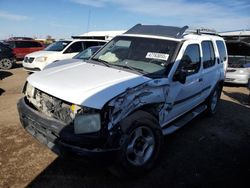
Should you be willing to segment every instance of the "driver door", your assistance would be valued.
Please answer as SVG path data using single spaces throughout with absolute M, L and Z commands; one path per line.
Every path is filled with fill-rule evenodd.
M 168 102 L 172 104 L 172 108 L 169 113 L 166 119 L 166 123 L 167 123 L 173 120 L 190 110 L 202 101 L 201 95 L 202 85 L 202 81 L 203 81 L 201 73 L 201 61 L 200 44 L 196 42 L 198 41 L 192 42 L 188 42 L 190 41 L 184 43 L 176 60 L 175 66 L 171 72 L 170 78 L 172 78 L 170 82 L 170 90 L 169 94 L 167 98 Z M 179 74 L 185 74 L 185 82 L 181 83 L 177 78 Z

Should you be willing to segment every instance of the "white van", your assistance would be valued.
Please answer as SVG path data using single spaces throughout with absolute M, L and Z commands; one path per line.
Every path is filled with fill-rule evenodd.
M 61 40 L 54 43 L 50 45 L 46 48 L 44 50 L 31 53 L 25 56 L 25 57 L 22 64 L 23 64 L 24 69 L 30 72 L 33 72 L 43 70 L 45 66 L 59 60 L 67 59 L 71 58 L 80 52 L 89 47 L 94 46 L 98 46 L 103 45 L 108 41 L 102 40 L 86 39 L 82 39 L 80 40 Z

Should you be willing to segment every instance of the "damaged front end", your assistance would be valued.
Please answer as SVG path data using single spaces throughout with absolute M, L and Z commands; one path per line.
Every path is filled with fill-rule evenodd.
M 112 148 L 107 142 L 107 131 L 105 131 L 105 121 L 101 121 L 101 119 L 105 119 L 104 115 L 100 110 L 84 107 L 69 103 L 45 93 L 32 86 L 27 82 L 25 85 L 24 90 L 25 97 L 19 100 L 18 104 L 18 109 L 22 126 L 33 136 L 42 143 L 48 146 L 53 151 L 59 155 L 72 154 L 80 156 L 93 156 L 103 154 L 103 156 L 116 152 L 119 148 Z
M 171 103 L 168 103 L 169 88 L 168 79 L 154 79 L 132 88 L 128 88 L 126 91 L 109 101 L 101 110 L 75 105 L 52 96 L 34 87 L 28 83 L 25 84 L 24 91 L 25 97 L 18 102 L 18 110 L 20 115 L 20 119 L 24 128 L 37 139 L 48 146 L 51 150 L 60 155 L 64 155 L 66 153 L 73 153 L 81 156 L 92 155 L 100 155 L 100 153 L 109 156 L 115 152 L 119 151 L 121 144 L 121 137 L 122 133 L 119 126 L 119 123 L 133 112 L 137 110 L 144 110 L 151 113 L 158 119 L 160 124 L 165 121 L 169 108 L 171 110 Z
M 171 102 L 167 100 L 169 93 L 169 84 L 168 79 L 155 79 L 150 81 L 133 88 L 128 88 L 125 92 L 120 95 L 116 97 L 107 104 L 113 109 L 109 116 L 110 122 L 109 120 L 108 129 L 110 130 L 116 127 L 121 120 L 125 118 L 130 114 L 135 111 L 141 109 L 146 111 L 150 113 L 156 117 L 159 121 L 160 126 L 164 122 L 168 112 L 168 110 L 172 108 Z

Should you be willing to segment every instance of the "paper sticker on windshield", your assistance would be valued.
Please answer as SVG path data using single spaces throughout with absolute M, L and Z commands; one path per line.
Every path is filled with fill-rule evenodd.
M 160 53 L 152 52 L 148 52 L 146 56 L 146 58 L 152 59 L 167 60 L 168 60 L 169 54 Z

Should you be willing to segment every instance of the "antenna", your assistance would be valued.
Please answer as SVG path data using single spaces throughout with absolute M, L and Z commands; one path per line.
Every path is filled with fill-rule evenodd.
M 91 9 L 89 9 L 88 16 L 87 29 L 87 33 L 89 30 L 90 21 L 91 13 Z

